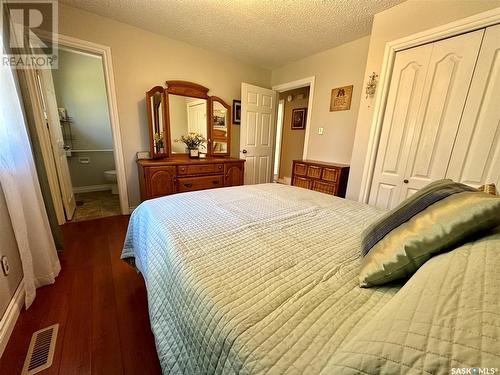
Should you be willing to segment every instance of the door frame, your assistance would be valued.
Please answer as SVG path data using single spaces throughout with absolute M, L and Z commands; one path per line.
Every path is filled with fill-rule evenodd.
M 312 112 L 314 91 L 315 76 L 311 76 L 305 78 L 273 86 L 272 90 L 279 93 L 291 90 L 305 87 L 309 87 L 309 96 L 305 128 L 304 143 L 302 159 L 307 159 L 308 148 L 311 125 Z M 277 116 L 274 117 L 276 118 L 275 125 L 275 130 L 277 127 Z M 275 152 L 276 140 L 272 151 Z
M 284 118 L 284 114 L 285 100 L 278 97 L 277 104 L 278 102 L 277 109 L 276 119 L 275 142 L 274 150 L 273 169 L 273 181 L 276 182 L 279 180 L 279 176 L 281 159 L 282 146 L 283 136 Z M 275 174 L 275 170 L 276 164 L 278 168 L 277 172 L 278 178 L 276 181 L 274 178 Z M 278 130 L 280 130 L 280 136 L 278 140 Z M 281 124 L 279 120 L 281 116 Z M 281 106 L 281 111 L 279 110 Z M 279 146 L 279 153 L 278 151 Z
M 385 46 L 383 61 L 381 69 L 374 109 L 367 150 L 363 170 L 362 178 L 358 200 L 361 202 L 368 203 L 371 187 L 382 127 L 389 90 L 390 80 L 392 73 L 396 53 L 405 49 L 411 48 L 445 39 L 500 23 L 500 8 L 496 8 L 491 10 L 474 15 L 433 28 L 391 41 L 387 42 Z
M 60 46 L 77 50 L 76 52 L 81 51 L 100 56 L 102 60 L 103 66 L 107 98 L 107 103 L 110 120 L 113 144 L 113 153 L 114 157 L 121 211 L 123 215 L 131 213 L 129 205 L 128 193 L 122 143 L 121 133 L 120 129 L 113 68 L 111 51 L 110 47 L 57 33 L 58 43 Z M 57 173 L 50 164 L 46 171 L 49 176 L 57 176 Z

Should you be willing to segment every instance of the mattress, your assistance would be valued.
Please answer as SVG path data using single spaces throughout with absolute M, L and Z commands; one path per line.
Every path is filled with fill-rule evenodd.
M 151 325 L 161 366 L 165 374 L 429 374 L 499 373 L 500 360 L 500 233 L 482 237 L 428 260 L 408 281 L 368 289 L 359 287 L 360 234 L 382 211 L 370 206 L 299 188 L 276 184 L 264 184 L 179 194 L 143 202 L 131 216 L 122 258 L 133 261 L 144 277 L 147 289 Z
M 151 324 L 161 365 L 165 374 L 317 374 L 323 369 L 330 356 L 340 347 L 348 335 L 354 333 L 398 292 L 399 285 L 370 289 L 360 289 L 357 280 L 360 254 L 360 232 L 383 211 L 373 207 L 304 189 L 277 184 L 264 184 L 179 194 L 143 202 L 134 212 L 131 218 L 122 258 L 133 258 L 146 282 Z

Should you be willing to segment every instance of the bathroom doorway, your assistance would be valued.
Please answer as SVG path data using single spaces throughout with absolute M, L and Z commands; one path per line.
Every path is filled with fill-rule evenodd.
M 116 166 L 114 155 L 113 140 L 102 56 L 70 48 L 64 47 L 59 49 L 58 68 L 51 71 L 58 114 L 70 177 L 72 190 L 75 200 L 76 208 L 74 214 L 66 220 L 79 221 L 121 214 L 119 194 L 117 185 Z

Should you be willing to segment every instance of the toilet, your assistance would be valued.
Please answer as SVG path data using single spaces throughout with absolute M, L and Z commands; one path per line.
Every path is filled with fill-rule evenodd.
M 117 193 L 118 195 L 117 179 L 116 174 L 116 170 L 108 170 L 103 172 L 106 180 L 107 181 L 110 183 L 111 187 L 111 193 L 116 195 Z

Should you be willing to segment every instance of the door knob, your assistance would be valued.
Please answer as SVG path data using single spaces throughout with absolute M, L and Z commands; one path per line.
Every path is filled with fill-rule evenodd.
M 242 152 L 244 154 L 248 153 L 247 152 L 247 150 L 243 149 Z
M 403 181 L 406 185 L 407 183 L 408 185 L 409 181 L 408 179 L 404 179 L 404 181 Z

